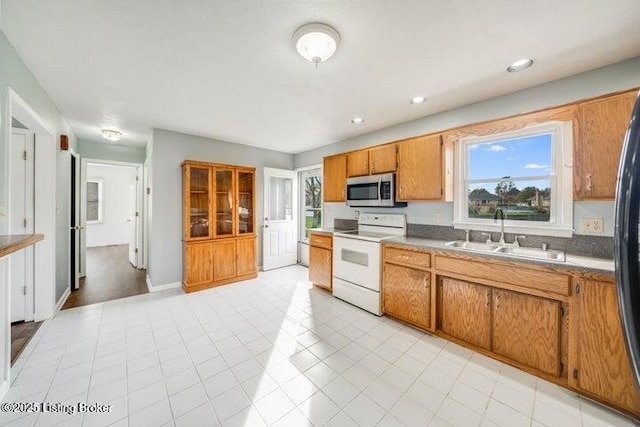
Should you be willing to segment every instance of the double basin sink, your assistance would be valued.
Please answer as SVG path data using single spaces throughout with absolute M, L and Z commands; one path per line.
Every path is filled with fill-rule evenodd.
M 550 250 L 545 250 L 536 248 L 513 246 L 505 246 L 496 244 L 475 242 L 457 241 L 452 241 L 445 244 L 445 247 L 465 251 L 486 253 L 499 254 L 516 258 L 521 258 L 534 259 L 558 262 L 565 262 L 565 252 Z

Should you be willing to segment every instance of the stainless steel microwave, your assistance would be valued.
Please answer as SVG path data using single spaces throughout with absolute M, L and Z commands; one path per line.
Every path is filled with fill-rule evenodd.
M 347 205 L 353 207 L 401 207 L 406 206 L 406 203 L 396 201 L 395 196 L 395 174 L 391 173 L 381 174 L 350 178 L 347 179 L 346 196 L 347 194 Z

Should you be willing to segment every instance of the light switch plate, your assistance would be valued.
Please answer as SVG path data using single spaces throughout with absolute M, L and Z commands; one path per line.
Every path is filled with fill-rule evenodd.
M 582 218 L 582 232 L 594 234 L 603 234 L 604 230 L 604 218 Z

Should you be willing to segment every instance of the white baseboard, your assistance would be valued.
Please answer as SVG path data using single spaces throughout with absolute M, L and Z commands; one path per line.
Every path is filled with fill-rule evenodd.
M 69 287 L 67 287 L 64 293 L 58 302 L 57 302 L 55 310 L 56 313 L 60 311 L 68 298 L 70 296 L 71 292 Z
M 146 281 L 147 287 L 149 292 L 158 292 L 170 289 L 180 288 L 183 284 L 180 282 L 176 282 L 159 285 L 156 286 L 152 285 L 149 275 L 146 275 Z

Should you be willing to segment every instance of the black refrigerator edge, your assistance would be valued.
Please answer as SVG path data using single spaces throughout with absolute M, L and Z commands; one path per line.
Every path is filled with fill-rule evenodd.
M 640 259 L 639 244 L 640 222 L 640 94 L 639 92 L 630 120 L 628 129 L 625 136 L 618 175 L 615 205 L 615 224 L 614 241 L 615 265 L 618 303 L 625 339 L 637 385 L 640 385 Z

